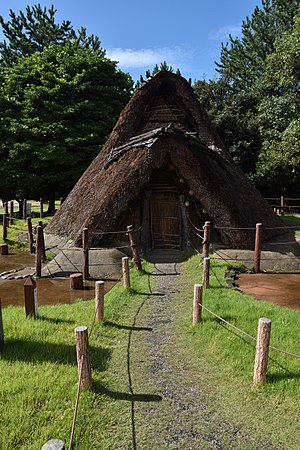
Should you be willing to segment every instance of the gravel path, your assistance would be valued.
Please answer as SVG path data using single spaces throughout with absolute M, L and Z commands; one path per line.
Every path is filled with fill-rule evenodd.
M 133 449 L 230 449 L 275 449 L 280 447 L 257 441 L 257 436 L 254 432 L 249 434 L 243 430 L 237 419 L 236 423 L 229 423 L 222 413 L 219 401 L 209 387 L 210 369 L 205 362 L 190 357 L 173 323 L 180 308 L 174 299 L 179 290 L 177 281 L 180 277 L 180 265 L 169 263 L 155 264 L 155 270 L 149 277 L 149 284 L 152 294 L 148 296 L 138 310 L 134 319 L 133 328 L 138 331 L 130 334 L 128 349 L 128 372 L 132 399 L 131 416 Z

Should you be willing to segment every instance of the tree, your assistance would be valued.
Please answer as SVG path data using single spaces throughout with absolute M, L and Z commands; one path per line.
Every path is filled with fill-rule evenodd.
M 220 61 L 217 65 L 217 71 L 223 76 L 225 75 L 229 83 L 238 88 L 248 88 L 252 86 L 254 81 L 261 76 L 264 70 L 264 63 L 267 56 L 273 52 L 275 40 L 280 37 L 284 32 L 292 29 L 293 25 L 293 19 L 299 10 L 300 0 L 262 0 L 262 8 L 256 7 L 250 19 L 248 16 L 242 23 L 242 38 L 238 37 L 234 38 L 229 34 L 229 42 L 222 45 Z
M 242 90 L 234 95 L 232 88 L 223 76 L 220 80 L 211 80 L 208 82 L 201 80 L 197 81 L 193 86 L 196 94 L 200 102 L 205 108 L 224 143 L 229 150 L 236 163 L 240 166 L 244 173 L 252 176 L 255 171 L 258 157 L 258 152 L 261 146 L 261 138 L 259 132 L 255 113 L 257 101 L 257 97 L 254 90 Z
M 168 71 L 172 73 L 175 71 L 171 65 L 170 67 L 166 61 L 164 61 L 159 64 L 161 65 L 155 64 L 155 65 L 152 70 L 152 73 L 150 69 L 147 69 L 145 73 L 146 79 L 151 77 L 162 71 Z M 141 75 L 140 74 L 140 79 L 136 82 L 135 87 L 135 89 L 138 89 L 144 82 L 145 81 L 143 76 Z M 175 73 L 179 75 L 181 75 L 180 70 L 181 69 L 177 68 Z
M 32 55 L 17 59 L 13 66 L 3 68 L 0 78 L 1 83 L 0 98 L 0 140 L 1 144 L 0 163 L 0 189 L 4 197 L 9 198 L 16 196 L 28 198 L 33 197 L 55 198 L 66 195 L 100 149 L 115 123 L 122 109 L 129 99 L 132 91 L 132 81 L 129 75 L 117 70 L 116 63 L 104 57 L 103 52 L 83 48 L 75 43 L 67 42 L 63 45 L 52 45 Z
M 299 9 L 300 0 L 262 0 L 262 8 L 256 7 L 251 17 L 244 20 L 242 26 L 242 38 L 233 38 L 229 35 L 229 43 L 222 46 L 220 61 L 217 65 L 220 78 L 208 82 L 202 81 L 197 81 L 194 87 L 199 99 L 206 107 L 211 118 L 219 133 L 233 157 L 245 173 L 256 180 L 257 162 L 262 148 L 263 138 L 260 132 L 260 126 L 258 110 L 260 98 L 255 84 L 260 78 L 265 70 L 266 58 L 273 52 L 276 39 L 280 38 L 286 30 L 291 30 L 293 26 L 293 20 Z
M 33 54 L 37 51 L 41 51 L 50 45 L 63 44 L 67 42 L 73 42 L 84 48 L 90 48 L 94 51 L 100 51 L 100 43 L 99 38 L 93 35 L 87 36 L 86 29 L 82 28 L 76 33 L 72 26 L 70 21 L 65 20 L 60 24 L 55 23 L 55 15 L 57 11 L 53 5 L 48 9 L 39 4 L 31 7 L 27 6 L 24 13 L 21 11 L 17 14 L 10 10 L 10 20 L 6 22 L 2 16 L 0 16 L 0 23 L 4 35 L 6 39 L 0 43 L 0 52 L 2 65 L 11 65 L 15 63 L 19 57 L 28 56 Z
M 256 89 L 260 96 L 260 100 L 258 108 L 259 129 L 263 140 L 262 149 L 258 162 L 257 181 L 262 185 L 267 184 L 269 188 L 279 194 L 285 188 L 296 195 L 299 195 L 300 177 L 300 120 L 299 97 L 300 69 L 300 13 L 295 21 L 293 32 L 286 33 L 275 43 L 275 51 L 266 59 L 266 71 L 256 84 Z

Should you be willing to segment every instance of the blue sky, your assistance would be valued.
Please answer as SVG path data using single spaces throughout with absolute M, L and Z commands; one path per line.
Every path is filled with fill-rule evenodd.
M 110 58 L 119 61 L 119 67 L 123 70 L 130 73 L 134 80 L 138 79 L 140 74 L 145 74 L 146 69 L 152 69 L 154 65 L 166 60 L 174 69 L 179 68 L 183 76 L 194 79 L 212 78 L 215 74 L 215 62 L 220 56 L 221 42 L 226 42 L 229 33 L 239 35 L 242 21 L 248 14 L 250 17 L 256 5 L 261 5 L 261 0 L 191 0 L 186 2 L 182 0 L 154 0 L 147 2 L 132 0 L 107 0 L 103 1 L 91 0 L 68 0 L 44 1 L 40 0 L 41 5 L 50 7 L 53 3 L 57 10 L 57 22 L 68 18 L 76 29 L 82 26 L 86 27 L 88 34 L 94 34 L 100 37 L 101 43 Z M 9 16 L 9 8 L 16 12 L 25 9 L 26 5 L 35 5 L 38 1 L 9 0 L 0 6 L 0 14 L 7 20 Z

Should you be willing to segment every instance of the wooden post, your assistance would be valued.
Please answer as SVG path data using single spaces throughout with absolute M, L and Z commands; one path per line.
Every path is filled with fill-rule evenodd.
M 43 208 L 43 198 L 40 198 L 40 218 L 42 219 L 44 215 Z
M 37 277 L 41 277 L 42 267 L 43 246 L 42 239 L 42 228 L 41 226 L 37 226 L 36 230 L 36 275 Z
M 14 202 L 12 199 L 10 202 L 10 225 L 13 225 L 14 221 Z
M 3 215 L 3 224 L 2 237 L 5 242 L 7 239 L 7 220 L 5 212 Z
M 80 387 L 88 388 L 92 388 L 92 378 L 90 360 L 89 349 L 88 334 L 88 330 L 86 326 L 80 326 L 75 328 L 76 350 L 77 356 L 78 374 L 79 380 L 81 377 L 80 383 Z
M 202 244 L 202 257 L 205 258 L 209 256 L 210 237 L 211 231 L 211 223 L 208 221 L 206 221 L 203 228 L 204 230 L 204 236 Z
M 40 227 L 41 225 L 41 235 L 42 251 L 42 257 L 44 263 L 46 260 L 46 252 L 45 247 L 44 230 L 43 223 L 44 222 L 40 221 L 38 223 Z
M 194 291 L 193 310 L 193 325 L 195 325 L 200 322 L 202 321 L 202 300 L 203 288 L 202 284 L 195 284 L 194 287 Z
M 260 271 L 261 253 L 262 241 L 262 223 L 257 223 L 256 226 L 255 243 L 254 262 L 254 271 L 255 273 L 259 273 Z
M 133 226 L 132 225 L 128 225 L 127 227 L 127 231 L 129 238 L 130 246 L 132 250 L 133 258 L 133 260 L 138 271 L 141 271 L 142 269 L 141 261 L 140 259 L 138 247 L 136 243 L 136 238 L 135 234 L 133 230 Z
M 83 290 L 84 287 L 83 282 L 83 277 L 82 273 L 75 273 L 70 275 L 70 288 L 76 290 Z
M 203 288 L 209 288 L 210 267 L 210 259 L 209 257 L 205 257 L 204 259 L 203 257 L 203 279 L 202 277 Z
M 24 292 L 25 308 L 26 316 L 30 315 L 35 317 L 33 318 L 37 318 L 38 312 L 37 294 L 36 283 L 34 279 L 30 276 L 29 276 L 25 282 L 24 285 Z
M 30 217 L 28 217 L 27 220 L 28 239 L 29 242 L 30 252 L 32 255 L 34 252 L 34 242 L 33 235 L 32 222 Z
M 283 215 L 284 215 L 285 211 L 284 196 L 281 196 L 280 201 L 280 214 Z
M 95 319 L 97 322 L 104 321 L 104 281 L 96 281 L 95 286 Z
M 260 318 L 258 324 L 258 332 L 257 337 L 256 352 L 254 368 L 254 375 L 253 379 L 254 385 L 265 381 L 266 377 L 268 361 L 268 355 L 270 338 L 271 326 L 271 320 L 264 318 Z
M 127 257 L 122 257 L 122 264 L 123 282 L 123 286 L 126 288 L 130 288 L 130 275 L 129 262 L 129 258 Z
M 89 259 L 88 240 L 88 228 L 83 228 L 82 235 L 82 266 L 83 278 L 86 280 L 90 279 L 89 278 Z
M 4 211 L 6 216 L 6 220 L 7 222 L 6 226 L 9 227 L 9 211 L 8 202 L 5 202 L 4 205 Z
M 3 326 L 2 311 L 1 298 L 0 300 L 0 348 L 3 347 L 4 343 L 4 331 Z
M 26 220 L 27 216 L 27 200 L 25 199 L 23 199 L 23 220 Z
M 6 244 L 0 244 L 0 254 L 3 255 L 8 255 L 8 245 Z

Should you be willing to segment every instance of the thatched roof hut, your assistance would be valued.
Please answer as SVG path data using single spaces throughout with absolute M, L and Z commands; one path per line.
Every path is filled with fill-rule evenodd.
M 191 244 L 198 247 L 200 240 L 194 227 L 201 229 L 205 220 L 210 220 L 213 226 L 218 227 L 218 239 L 233 245 L 244 245 L 249 243 L 250 235 L 248 230 L 233 230 L 229 228 L 250 228 L 260 221 L 266 227 L 277 227 L 283 224 L 259 193 L 233 161 L 213 127 L 205 111 L 198 101 L 192 88 L 186 80 L 180 76 L 165 71 L 159 73 L 142 85 L 126 106 L 103 149 L 84 173 L 48 226 L 46 232 L 69 235 L 79 244 L 82 227 L 88 227 L 90 231 L 90 245 L 101 246 L 115 242 L 118 235 L 102 234 L 111 231 L 126 230 L 126 225 L 131 224 L 139 231 L 139 238 L 144 251 L 156 248 L 174 248 L 187 249 Z

